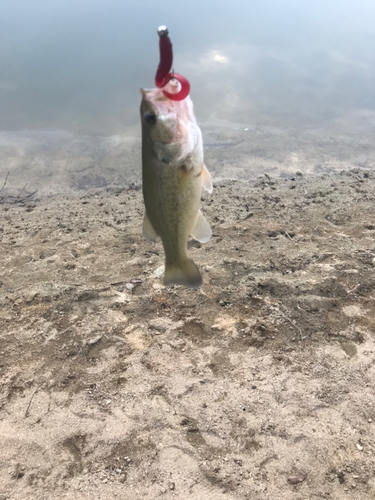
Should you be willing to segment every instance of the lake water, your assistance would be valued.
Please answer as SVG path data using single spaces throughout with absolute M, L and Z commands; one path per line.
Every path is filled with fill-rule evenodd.
M 163 23 L 168 26 L 174 50 L 174 69 L 189 79 L 197 117 L 204 135 L 206 162 L 216 178 L 230 177 L 248 179 L 263 173 L 278 176 L 289 175 L 298 170 L 305 174 L 319 174 L 354 167 L 375 168 L 374 140 L 375 122 L 375 4 L 372 0 L 313 0 L 196 1 L 104 0 L 0 0 L 0 183 L 9 171 L 8 187 L 29 183 L 44 193 L 126 184 L 140 180 L 140 162 L 139 87 L 152 87 L 159 56 L 156 28 Z

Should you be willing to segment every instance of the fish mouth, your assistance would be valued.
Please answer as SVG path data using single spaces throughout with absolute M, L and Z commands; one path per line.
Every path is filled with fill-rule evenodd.
M 149 94 L 153 94 L 154 96 L 154 100 L 164 102 L 169 100 L 161 91 L 160 89 L 148 89 L 140 88 L 140 91 L 144 100 L 152 100 L 149 98 Z

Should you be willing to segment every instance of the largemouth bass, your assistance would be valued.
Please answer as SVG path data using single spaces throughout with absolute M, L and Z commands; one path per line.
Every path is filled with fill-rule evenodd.
M 187 253 L 187 242 L 190 235 L 199 242 L 206 243 L 210 238 L 212 233 L 209 225 L 200 210 L 201 187 L 212 193 L 211 177 L 203 162 L 203 153 L 202 136 L 194 115 L 193 104 L 189 96 L 181 101 L 174 101 L 165 96 L 161 89 L 142 90 L 141 114 L 142 130 L 142 162 L 143 194 L 146 211 L 143 224 L 143 236 L 154 243 L 160 236 L 165 252 L 165 270 L 164 285 L 179 284 L 197 289 L 202 283 L 202 278 L 198 269 Z M 176 92 L 177 82 L 171 80 L 167 86 L 170 92 Z

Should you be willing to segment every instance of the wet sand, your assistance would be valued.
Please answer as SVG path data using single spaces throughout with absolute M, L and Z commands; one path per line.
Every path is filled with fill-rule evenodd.
M 200 290 L 162 286 L 163 251 L 160 244 L 153 245 L 141 238 L 143 207 L 138 180 L 126 188 L 21 200 L 3 196 L 0 206 L 1 218 L 0 321 L 1 383 L 0 416 L 0 499 L 96 499 L 131 498 L 195 500 L 207 499 L 288 500 L 292 498 L 369 500 L 375 497 L 375 358 L 375 172 L 363 168 L 317 177 L 297 175 L 284 180 L 265 176 L 249 182 L 217 181 L 212 195 L 205 194 L 201 209 L 213 227 L 213 238 L 205 245 L 190 242 L 190 253 L 202 272 L 204 283 Z

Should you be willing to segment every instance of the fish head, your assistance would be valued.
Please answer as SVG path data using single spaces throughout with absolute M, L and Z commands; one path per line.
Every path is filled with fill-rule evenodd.
M 160 88 L 149 90 L 141 89 L 142 96 L 141 109 L 142 132 L 144 140 L 147 137 L 152 144 L 152 149 L 156 157 L 165 163 L 178 165 L 193 151 L 197 144 L 201 139 L 200 130 L 196 123 L 192 102 L 189 96 L 181 101 L 174 101 L 165 96 Z M 172 80 L 168 85 L 168 91 L 175 90 L 173 86 L 175 84 Z

